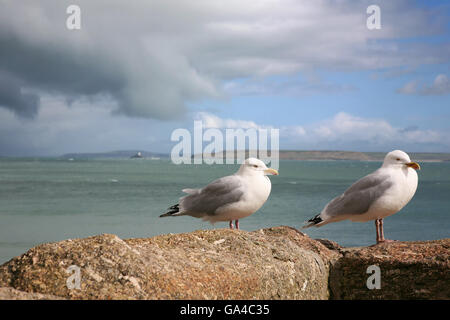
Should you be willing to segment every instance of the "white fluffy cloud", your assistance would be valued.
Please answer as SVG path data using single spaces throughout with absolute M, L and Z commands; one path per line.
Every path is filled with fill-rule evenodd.
M 398 143 L 402 144 L 409 143 L 423 144 L 432 143 L 447 143 L 446 136 L 436 131 L 430 130 L 420 130 L 416 127 L 412 127 L 407 130 L 395 127 L 385 120 L 379 119 L 374 119 L 362 118 L 342 112 L 337 114 L 331 119 L 323 121 L 321 124 L 315 125 L 311 128 L 311 138 L 318 142 L 346 143 L 350 144 L 357 141 L 366 142 L 376 146 L 382 146 L 388 144 L 393 144 Z
M 104 152 L 116 150 L 131 150 L 142 149 L 157 152 L 167 152 L 173 144 L 169 141 L 170 131 L 181 125 L 177 123 L 168 123 L 150 119 L 140 119 L 111 114 L 111 104 L 99 99 L 92 101 L 84 99 L 68 105 L 64 98 L 46 95 L 41 98 L 41 110 L 34 120 L 19 118 L 9 111 L 0 108 L 0 156 L 57 156 L 65 153 L 80 152 Z
M 432 84 L 430 86 L 426 86 L 423 90 L 423 94 L 438 95 L 449 94 L 450 92 L 450 82 L 448 77 L 444 74 L 439 74 L 434 80 Z
M 16 117 L 9 111 L 0 108 L 0 155 L 28 156 L 33 155 L 57 155 L 74 152 L 95 152 L 116 150 L 141 149 L 159 152 L 169 152 L 174 145 L 169 139 L 171 131 L 179 127 L 192 128 L 192 122 L 164 122 L 148 119 L 139 119 L 110 115 L 111 108 L 108 103 L 99 103 L 99 101 L 90 101 L 76 102 L 69 107 L 61 97 L 44 96 L 42 108 L 35 121 Z M 285 149 L 384 151 L 397 148 L 413 151 L 450 151 L 449 132 L 430 130 L 422 130 L 415 126 L 399 128 L 384 120 L 359 117 L 341 112 L 328 119 L 315 123 L 307 123 L 299 125 L 276 127 L 270 124 L 261 124 L 253 121 L 231 118 L 223 118 L 207 112 L 200 112 L 195 115 L 194 119 L 203 121 L 204 128 L 233 129 L 280 129 L 280 148 Z
M 397 128 L 385 120 L 358 117 L 344 112 L 340 112 L 329 119 L 324 120 L 318 123 L 313 123 L 302 125 L 279 127 L 281 148 L 292 149 L 368 150 L 377 151 L 384 151 L 397 148 L 403 148 L 407 150 L 427 150 L 432 151 L 436 147 L 448 150 L 450 146 L 448 139 L 448 133 L 434 130 L 421 130 L 417 127 L 413 126 L 406 128 Z M 205 127 L 222 129 L 229 128 L 277 128 L 269 125 L 258 124 L 252 121 L 233 119 L 224 119 L 208 113 L 199 113 L 197 119 L 202 120 Z
M 318 0 L 216 1 L 209 0 L 189 1 L 154 0 L 148 1 L 78 0 L 77 4 L 81 7 L 81 31 L 68 31 L 65 26 L 66 10 L 71 1 L 25 1 L 3 0 L 0 15 L 0 74 L 10 77 L 11 90 L 0 92 L 0 105 L 14 111 L 21 116 L 35 117 L 39 108 L 39 97 L 46 94 L 59 94 L 72 101 L 87 96 L 104 96 L 114 101 L 117 113 L 133 117 L 143 117 L 168 120 L 179 118 L 188 111 L 187 104 L 232 93 L 223 89 L 223 85 L 242 78 L 256 79 L 268 76 L 285 75 L 319 69 L 338 71 L 377 69 L 448 61 L 450 47 L 438 44 L 423 46 L 414 42 L 401 43 L 394 39 L 437 33 L 445 25 L 438 12 L 415 7 L 407 0 L 381 0 L 376 3 L 382 8 L 382 29 L 375 32 L 366 29 L 366 8 L 371 2 Z M 326 82 L 319 84 L 306 83 L 299 87 L 289 87 L 296 92 L 312 92 L 349 89 L 339 84 L 330 84 Z M 272 84 L 256 90 L 273 90 Z M 246 90 L 253 90 L 250 82 Z
M 238 128 L 247 129 L 251 128 L 256 129 L 264 128 L 262 126 L 258 125 L 253 121 L 240 120 L 230 119 L 223 119 L 217 116 L 210 113 L 204 112 L 200 112 L 196 114 L 195 119 L 203 122 L 202 123 L 204 128 L 208 128 L 227 129 L 225 128 L 234 129 Z
M 315 75 L 333 72 L 371 70 L 375 71 L 408 70 L 427 63 L 449 62 L 450 48 L 446 43 L 424 43 L 419 37 L 437 34 L 446 28 L 445 14 L 435 9 L 418 8 L 406 0 L 380 0 L 376 3 L 382 8 L 382 30 L 372 31 L 366 29 L 366 8 L 372 1 L 335 0 L 267 0 L 263 1 L 165 0 L 142 1 L 138 0 L 77 0 L 82 16 L 81 31 L 70 31 L 65 28 L 66 9 L 73 1 L 1 0 L 0 21 L 0 154 L 54 154 L 76 151 L 98 151 L 132 147 L 160 151 L 170 150 L 169 139 L 171 127 L 191 126 L 189 106 L 202 101 L 242 94 L 313 94 L 355 89 L 335 80 L 317 79 Z M 320 123 L 281 127 L 280 132 L 286 146 L 312 148 L 349 148 L 351 139 L 361 139 L 360 145 L 364 150 L 368 142 L 381 141 L 380 145 L 397 141 L 384 133 L 391 132 L 397 140 L 408 139 L 440 141 L 440 133 L 417 130 L 403 131 L 379 120 L 361 119 L 348 115 L 340 115 L 337 122 L 334 118 Z M 240 120 L 238 115 L 225 120 L 211 114 L 198 115 L 211 127 L 270 128 L 270 124 L 262 125 L 250 120 Z M 447 75 L 439 75 L 432 84 L 422 87 L 423 94 L 445 94 L 449 88 Z M 348 129 L 340 125 L 339 121 L 350 124 Z M 413 92 L 418 88 L 411 85 L 408 91 Z M 386 132 L 376 134 L 378 126 Z
M 399 93 L 405 94 L 436 95 L 441 95 L 450 94 L 450 81 L 447 75 L 443 74 L 438 74 L 430 85 L 422 84 L 415 80 L 407 83 L 401 88 L 396 91 Z
M 396 130 L 388 122 L 384 120 L 359 118 L 346 113 L 341 112 L 336 115 L 330 120 L 326 120 L 321 124 L 314 128 L 312 128 L 312 132 L 316 139 L 330 141 L 356 139 L 371 141 L 369 140 L 385 140 L 396 136 Z

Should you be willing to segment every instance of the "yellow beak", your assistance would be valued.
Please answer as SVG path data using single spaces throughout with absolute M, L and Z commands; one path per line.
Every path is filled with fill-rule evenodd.
M 263 173 L 268 174 L 275 175 L 279 175 L 278 171 L 274 169 L 270 168 L 263 171 L 265 172 Z
M 406 166 L 412 168 L 416 170 L 420 170 L 421 169 L 419 164 L 415 162 L 409 162 L 411 163 L 406 163 Z

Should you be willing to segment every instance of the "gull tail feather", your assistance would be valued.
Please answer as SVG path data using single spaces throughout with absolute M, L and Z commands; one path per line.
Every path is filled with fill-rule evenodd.
M 179 209 L 179 204 L 177 204 L 170 207 L 167 212 L 159 216 L 159 217 L 176 216 L 181 215 L 180 208 Z
M 305 222 L 306 223 L 308 223 L 301 228 L 304 229 L 305 229 L 313 226 L 318 227 L 322 225 L 324 221 L 323 220 L 320 216 L 320 214 L 317 214 L 317 215 L 310 219 Z
M 182 192 L 192 195 L 193 194 L 198 194 L 200 190 L 201 189 L 183 189 Z

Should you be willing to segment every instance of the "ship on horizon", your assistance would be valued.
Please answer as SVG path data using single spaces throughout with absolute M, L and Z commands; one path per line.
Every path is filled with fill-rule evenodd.
M 129 158 L 133 159 L 140 158 L 144 158 L 141 152 L 137 152 L 137 153 Z

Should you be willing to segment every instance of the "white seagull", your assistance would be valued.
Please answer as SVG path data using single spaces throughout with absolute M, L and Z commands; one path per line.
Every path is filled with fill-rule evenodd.
M 391 241 L 384 238 L 383 227 L 383 219 L 400 211 L 412 198 L 416 191 L 418 183 L 418 176 L 416 170 L 420 170 L 420 166 L 416 162 L 412 162 L 408 154 L 400 150 L 394 150 L 386 155 L 383 164 L 379 169 L 357 181 L 341 195 L 335 198 L 327 204 L 320 214 L 307 221 L 309 223 L 303 227 L 307 228 L 312 226 L 319 227 L 329 223 L 348 219 L 357 222 L 365 222 L 371 220 L 375 220 L 377 244 Z
M 261 160 L 254 158 L 247 158 L 238 171 L 233 175 L 220 178 L 212 182 L 203 188 L 199 189 L 186 189 L 181 190 L 189 195 L 180 198 L 179 204 L 170 207 L 167 212 L 159 217 L 174 216 L 180 216 L 187 215 L 205 220 L 214 223 L 220 221 L 229 221 L 230 229 L 233 229 L 233 220 L 235 220 L 236 229 L 239 229 L 239 220 L 252 214 L 262 207 L 268 198 L 271 190 L 271 184 L 270 179 L 265 175 L 278 175 L 278 171 L 267 167 Z

